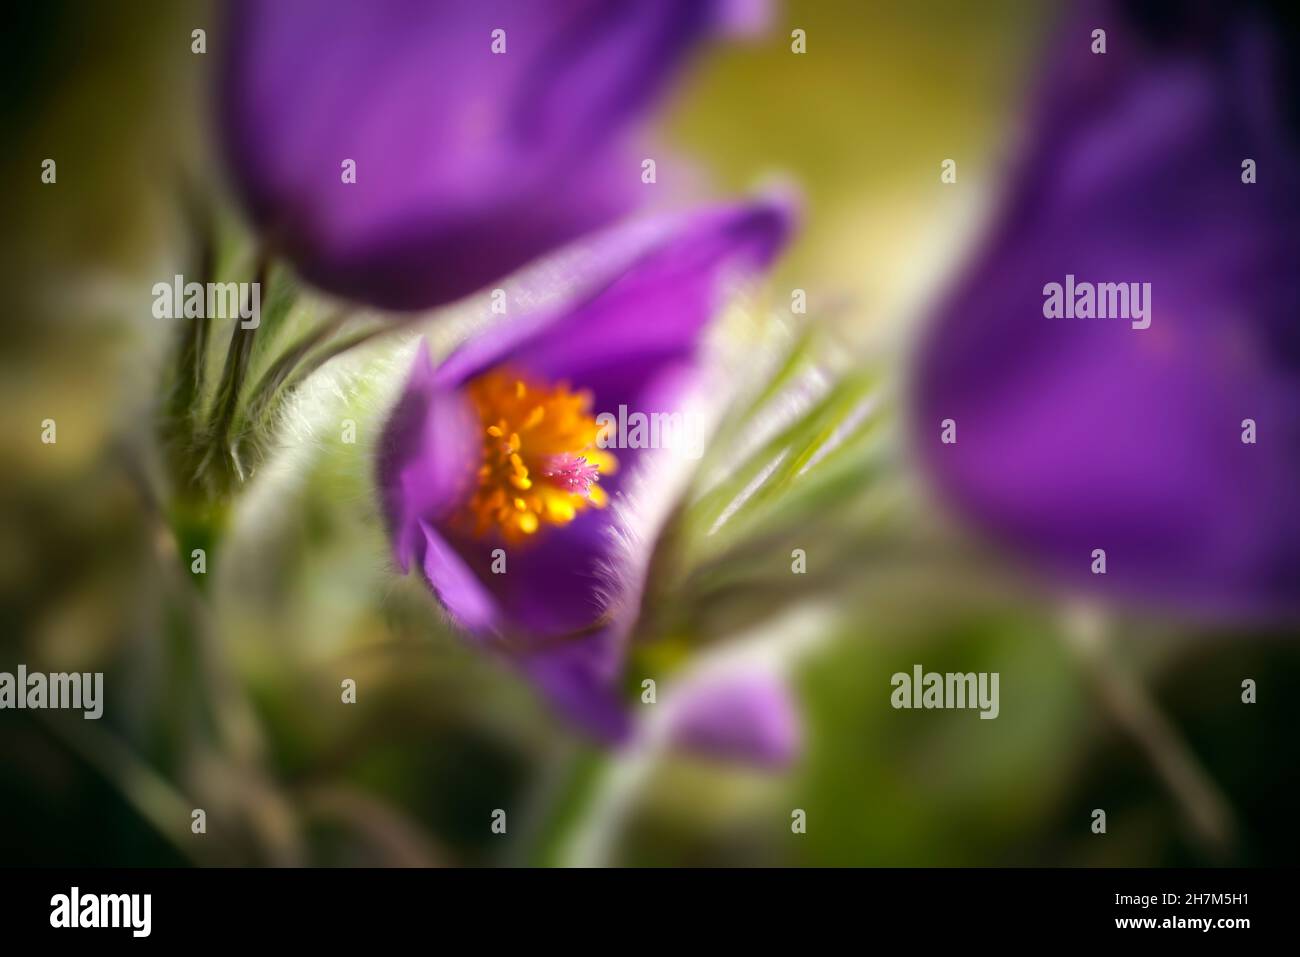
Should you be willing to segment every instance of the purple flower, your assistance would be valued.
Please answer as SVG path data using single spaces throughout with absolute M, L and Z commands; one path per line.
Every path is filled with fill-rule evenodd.
M 1063 26 L 1024 155 L 1010 181 L 1010 196 L 985 245 L 938 315 L 919 354 L 914 417 L 921 456 L 948 503 L 995 539 L 1056 580 L 1106 595 L 1216 617 L 1272 617 L 1300 610 L 1300 510 L 1295 507 L 1300 458 L 1300 195 L 1294 127 L 1287 127 L 1280 91 L 1281 52 L 1264 26 L 1225 6 L 1173 5 L 1164 23 L 1138 24 L 1112 4 L 1098 4 Z M 1054 285 L 1090 283 L 1148 284 L 1143 317 L 1109 290 L 1076 310 L 1120 318 L 1047 318 L 1044 307 Z M 1092 53 L 1096 29 L 1106 30 L 1106 53 Z M 1106 574 L 1094 574 L 1096 548 L 1105 550 Z M 944 442 L 941 422 L 955 424 L 955 442 Z
M 223 140 L 239 190 L 272 249 L 289 257 L 305 277 L 322 289 L 383 308 L 421 309 L 456 300 L 513 271 L 543 253 L 613 219 L 644 193 L 639 158 L 628 155 L 626 135 L 699 40 L 714 30 L 753 27 L 753 2 L 738 10 L 735 0 L 613 0 L 429 2 L 425 0 L 235 0 L 231 14 L 219 103 Z
M 472 339 L 435 369 L 423 347 L 381 439 L 377 471 L 382 503 L 399 566 L 419 568 L 438 599 L 460 626 L 484 644 L 508 655 L 566 713 L 605 739 L 623 740 L 631 727 L 618 693 L 627 632 L 639 602 L 647 555 L 679 453 L 620 439 L 605 423 L 622 413 L 679 417 L 711 382 L 700 348 L 702 332 L 737 283 L 763 270 L 784 245 L 791 227 L 790 210 L 777 200 L 718 208 L 638 232 L 632 252 L 610 238 L 599 246 L 610 263 L 563 307 L 506 323 Z
M 787 766 L 797 757 L 801 742 L 801 722 L 785 680 L 765 670 L 751 667 L 693 678 L 681 691 L 667 721 L 667 740 L 673 747 L 708 757 L 774 768 Z

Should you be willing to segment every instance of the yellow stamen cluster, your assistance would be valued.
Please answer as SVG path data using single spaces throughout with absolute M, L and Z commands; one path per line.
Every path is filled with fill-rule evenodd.
M 617 464 L 613 456 L 596 445 L 599 428 L 591 412 L 592 395 L 584 391 L 572 392 L 566 384 L 546 386 L 507 369 L 497 369 L 476 378 L 466 388 L 483 430 L 482 459 L 477 474 L 477 487 L 460 517 L 465 527 L 480 539 L 496 531 L 509 542 L 532 536 L 544 525 L 564 526 L 589 507 L 603 508 L 609 499 L 597 482 L 599 475 L 613 472 Z M 592 478 L 590 483 L 573 480 L 574 469 Z

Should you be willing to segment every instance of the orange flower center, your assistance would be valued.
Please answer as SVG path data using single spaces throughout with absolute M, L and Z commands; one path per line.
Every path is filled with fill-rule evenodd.
M 618 465 L 613 455 L 596 446 L 599 427 L 591 412 L 592 395 L 585 391 L 572 392 L 565 382 L 549 387 L 505 368 L 488 372 L 469 383 L 466 390 L 482 427 L 482 454 L 475 491 L 457 520 L 480 539 L 496 532 L 510 542 L 533 536 L 543 525 L 565 526 L 587 508 L 604 508 L 609 498 L 599 484 L 600 476 L 612 473 Z

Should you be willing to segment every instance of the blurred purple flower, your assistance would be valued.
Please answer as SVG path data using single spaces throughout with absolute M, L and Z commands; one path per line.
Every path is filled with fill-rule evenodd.
M 423 347 L 381 438 L 377 468 L 382 504 L 401 570 L 416 566 L 456 623 L 485 644 L 508 653 L 552 701 L 590 730 L 608 740 L 625 740 L 632 725 L 618 694 L 627 633 L 634 618 L 655 533 L 652 502 L 667 488 L 679 457 L 671 448 L 598 448 L 596 416 L 625 408 L 634 414 L 678 413 L 711 381 L 699 347 L 703 331 L 736 284 L 761 272 L 782 249 L 792 226 L 788 206 L 776 200 L 711 209 L 639 235 L 633 252 L 612 253 L 620 244 L 604 238 L 598 248 L 610 263 L 565 306 L 499 326 L 471 340 L 435 369 Z
M 224 144 L 239 188 L 272 250 L 288 256 L 309 281 L 330 292 L 389 309 L 422 309 L 458 299 L 513 271 L 548 250 L 614 219 L 642 192 L 639 161 L 626 154 L 626 134 L 701 38 L 716 30 L 752 30 L 761 18 L 761 4 L 717 0 L 529 0 L 432 3 L 425 0 L 236 0 L 232 6 L 219 105 Z M 355 162 L 355 183 L 343 182 L 343 163 Z
M 784 679 L 765 670 L 750 668 L 703 676 L 694 680 L 681 690 L 668 721 L 667 740 L 676 748 L 708 757 L 743 762 L 761 767 L 784 767 L 797 757 L 801 742 L 801 724 L 796 706 Z
M 1138 22 L 1122 4 L 1090 4 L 1067 23 L 1053 52 L 1025 154 L 1011 179 L 1009 200 L 984 247 L 939 314 L 919 355 L 914 410 L 921 455 L 948 502 L 1018 555 L 1063 582 L 1107 595 L 1218 617 L 1286 617 L 1300 608 L 1300 513 L 1295 500 L 1300 463 L 1300 199 L 1296 145 L 1281 93 L 1282 52 L 1266 25 L 1227 5 L 1171 4 L 1160 21 Z M 1082 282 L 1150 282 L 1150 328 L 1137 329 L 1127 320 L 1044 318 L 1045 284 L 1065 283 L 1067 274 Z M 1107 574 L 1091 574 L 1093 548 L 1106 550 Z M 1093 29 L 1107 30 L 1107 53 L 1091 53 Z M 940 422 L 956 422 L 957 443 L 941 442 Z M 1257 444 L 1243 443 L 1244 419 L 1257 422 Z M 1242 182 L 1245 159 L 1257 163 L 1258 183 Z

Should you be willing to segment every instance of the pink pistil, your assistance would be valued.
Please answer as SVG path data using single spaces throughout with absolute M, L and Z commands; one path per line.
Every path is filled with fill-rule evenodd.
M 589 463 L 586 458 L 565 453 L 551 458 L 543 470 L 543 475 L 549 478 L 563 490 L 586 497 L 592 483 L 599 481 L 599 468 Z

